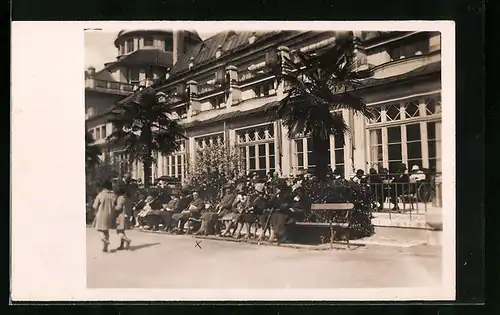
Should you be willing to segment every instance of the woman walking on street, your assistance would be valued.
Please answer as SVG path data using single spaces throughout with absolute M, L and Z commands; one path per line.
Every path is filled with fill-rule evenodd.
M 101 186 L 103 189 L 97 196 L 93 204 L 93 208 L 97 211 L 94 223 L 95 228 L 100 232 L 103 245 L 103 252 L 107 252 L 109 243 L 109 229 L 116 229 L 116 216 L 115 209 L 117 198 L 115 194 L 112 190 L 112 181 L 108 179 L 104 180 Z
M 118 184 L 115 190 L 118 196 L 115 209 L 118 215 L 116 222 L 117 226 L 116 227 L 117 233 L 120 238 L 120 245 L 117 250 L 129 249 L 131 241 L 125 234 L 125 230 L 128 230 L 130 227 L 132 215 L 132 204 L 130 198 L 127 194 L 127 189 L 125 185 Z

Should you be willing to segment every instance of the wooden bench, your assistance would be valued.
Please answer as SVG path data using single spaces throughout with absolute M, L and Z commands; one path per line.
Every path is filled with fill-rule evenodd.
M 332 248 L 336 232 L 332 226 L 338 226 L 345 227 L 347 231 L 347 247 L 350 248 L 351 216 L 354 208 L 354 204 L 350 203 L 328 203 L 326 204 L 312 204 L 310 210 L 311 211 L 322 211 L 327 213 L 328 217 L 328 223 L 302 222 L 298 222 L 295 224 L 304 226 L 308 225 L 313 226 L 330 226 L 330 248 Z M 339 223 L 336 219 L 341 219 Z M 345 214 L 341 215 L 343 211 Z

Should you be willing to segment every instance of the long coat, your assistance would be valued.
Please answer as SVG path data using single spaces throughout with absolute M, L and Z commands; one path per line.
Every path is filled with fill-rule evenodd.
M 125 195 L 123 195 L 118 197 L 116 202 L 117 204 L 115 208 L 118 216 L 116 222 L 117 224 L 116 229 L 119 230 L 125 230 L 129 229 L 130 225 L 130 221 L 129 218 L 131 218 L 133 214 L 132 208 L 132 204 L 130 198 Z
M 100 231 L 105 231 L 116 228 L 116 212 L 115 210 L 117 198 L 114 192 L 110 190 L 104 189 L 97 196 L 94 201 L 93 208 L 97 210 L 94 225 L 95 228 Z

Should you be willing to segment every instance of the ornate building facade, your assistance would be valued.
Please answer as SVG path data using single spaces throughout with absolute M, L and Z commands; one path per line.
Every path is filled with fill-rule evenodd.
M 315 157 L 307 136 L 288 140 L 287 131 L 275 114 L 275 108 L 287 92 L 286 82 L 278 83 L 272 68 L 278 59 L 287 56 L 294 59 L 297 51 L 314 53 L 335 41 L 336 32 L 272 31 L 268 32 L 226 31 L 195 43 L 180 56 L 169 71 L 168 79 L 158 80 L 156 90 L 165 93 L 173 103 L 177 119 L 184 125 L 188 139 L 184 142 L 180 151 L 168 156 L 159 156 L 153 170 L 153 177 L 165 175 L 183 178 L 187 176 L 188 161 L 195 161 L 197 149 L 219 142 L 226 143 L 237 148 L 243 158 L 245 171 L 263 174 L 274 170 L 284 175 L 294 174 L 314 167 Z M 373 76 L 365 80 L 363 88 L 358 91 L 368 105 L 376 110 L 377 116 L 372 122 L 345 109 L 341 112 L 350 129 L 343 144 L 332 136 L 330 142 L 330 164 L 332 168 L 341 168 L 348 177 L 358 169 L 367 170 L 372 167 L 393 170 L 396 163 L 405 163 L 410 167 L 414 165 L 441 172 L 441 50 L 439 32 L 416 32 L 356 32 L 357 44 L 356 54 L 358 67 L 373 70 Z M 141 166 L 136 164 L 133 169 L 134 178 L 143 177 Z
M 116 61 L 106 63 L 103 69 L 97 72 L 93 66 L 85 71 L 85 110 L 86 128 L 92 135 L 95 140 L 95 144 L 101 147 L 101 161 L 122 164 L 119 168 L 124 170 L 129 168 L 124 157 L 119 152 L 121 148 L 109 146 L 104 139 L 112 133 L 112 126 L 108 121 L 110 112 L 115 104 L 124 98 L 152 84 L 155 80 L 164 77 L 182 55 L 195 45 L 202 41 L 196 32 L 188 31 L 154 30 L 122 30 L 118 34 L 114 42 L 117 52 Z

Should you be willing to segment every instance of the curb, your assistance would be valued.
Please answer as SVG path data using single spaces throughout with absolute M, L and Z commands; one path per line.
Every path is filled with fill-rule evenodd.
M 250 240 L 238 239 L 215 236 L 197 236 L 190 234 L 183 234 L 179 235 L 171 234 L 167 234 L 161 231 L 142 230 L 138 230 L 139 232 L 157 234 L 168 236 L 186 237 L 188 236 L 192 238 L 231 242 L 252 244 L 257 245 L 262 245 L 300 249 L 304 249 L 320 251 L 330 250 L 330 245 L 328 244 L 313 245 L 297 244 L 282 244 L 278 245 L 275 243 L 271 243 L 267 241 L 260 242 L 260 244 L 255 240 Z M 360 239 L 360 240 L 351 240 L 349 245 L 357 247 L 370 246 L 381 246 L 403 248 L 408 248 L 416 246 L 425 245 L 427 241 L 420 241 L 413 243 L 404 243 L 406 244 L 392 242 L 374 241 L 365 240 Z M 333 249 L 347 249 L 347 243 L 333 242 Z

